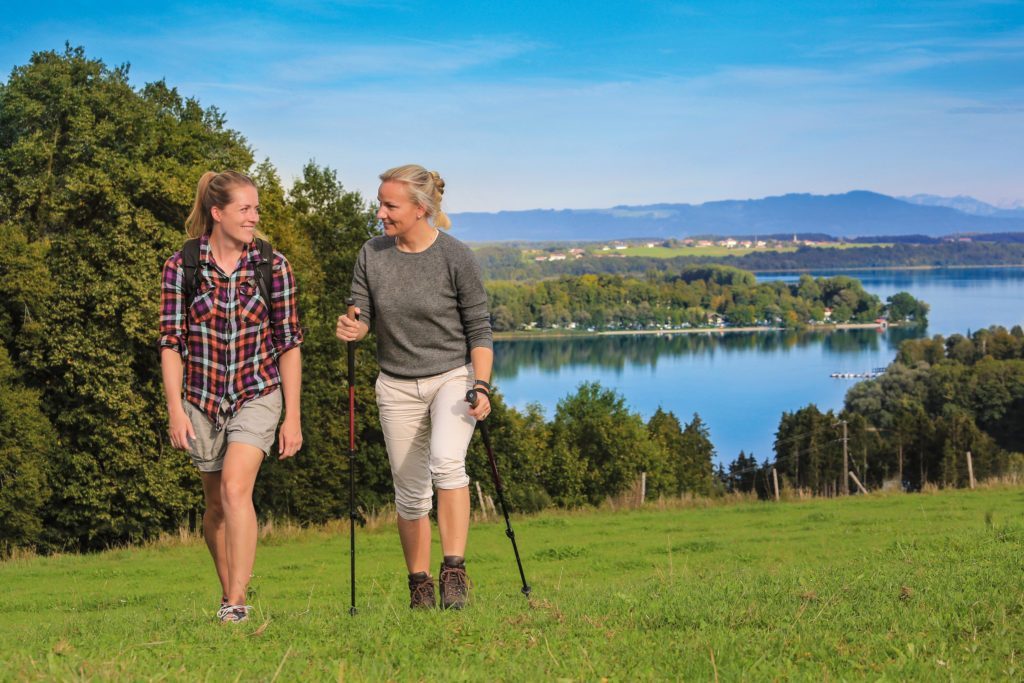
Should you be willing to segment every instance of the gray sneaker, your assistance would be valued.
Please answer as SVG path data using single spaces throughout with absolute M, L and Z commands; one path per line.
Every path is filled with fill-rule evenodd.
M 408 575 L 408 582 L 410 593 L 410 609 L 430 609 L 436 607 L 434 579 L 426 572 L 419 572 Z
M 226 604 L 220 608 L 217 614 L 218 619 L 223 623 L 235 623 L 247 621 L 249 617 L 249 612 L 253 606 L 245 605 L 230 605 Z
M 461 610 L 466 606 L 470 585 L 466 572 L 463 557 L 446 557 L 441 565 L 439 581 L 441 596 L 441 608 Z

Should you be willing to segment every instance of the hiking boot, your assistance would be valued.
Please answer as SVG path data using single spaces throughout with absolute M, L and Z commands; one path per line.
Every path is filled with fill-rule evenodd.
M 434 579 L 426 572 L 419 572 L 408 575 L 408 581 L 410 593 L 410 609 L 430 609 L 436 607 Z
M 218 619 L 223 623 L 234 623 L 247 621 L 249 617 L 249 611 L 253 608 L 248 605 L 232 605 L 226 604 L 220 608 L 217 614 Z
M 458 610 L 464 608 L 468 599 L 469 583 L 464 564 L 464 558 L 457 556 L 446 556 L 441 566 L 439 580 L 441 596 L 441 608 L 446 609 L 454 609 Z

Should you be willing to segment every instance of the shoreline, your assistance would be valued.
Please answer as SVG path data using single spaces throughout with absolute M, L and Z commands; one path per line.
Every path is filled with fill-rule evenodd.
M 907 265 L 849 267 L 827 268 L 773 269 L 761 269 L 747 271 L 755 274 L 800 273 L 809 273 L 813 271 L 842 272 L 873 271 L 908 270 L 920 271 L 931 270 L 964 269 L 1020 268 L 1024 267 L 1024 263 L 1019 264 L 1008 264 L 986 265 L 981 264 L 963 265 Z
M 711 333 L 720 334 L 734 332 L 748 333 L 752 332 L 809 331 L 823 331 L 828 332 L 849 329 L 876 329 L 883 330 L 889 327 L 900 327 L 905 326 L 900 324 L 879 325 L 875 323 L 844 323 L 838 324 L 818 325 L 796 328 L 753 326 L 738 327 L 690 328 L 671 330 L 652 329 L 648 330 L 609 330 L 589 332 L 546 331 L 499 332 L 493 333 L 493 339 L 500 341 L 513 341 L 519 339 L 592 337 L 634 335 L 652 335 L 671 336 L 677 334 L 688 334 Z

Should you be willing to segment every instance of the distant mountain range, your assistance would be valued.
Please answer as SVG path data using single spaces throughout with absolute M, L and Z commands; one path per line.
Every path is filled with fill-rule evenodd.
M 968 196 L 959 195 L 954 197 L 944 197 L 927 194 L 918 194 L 911 196 L 898 198 L 911 203 L 929 206 L 942 206 L 952 208 L 971 215 L 1016 218 L 1024 217 L 1024 209 L 1020 206 L 1013 208 L 1000 208 Z
M 835 195 L 790 194 L 762 199 L 717 201 L 700 204 L 661 204 L 590 209 L 504 211 L 495 213 L 471 212 L 451 214 L 458 238 L 471 242 L 608 240 L 638 238 L 675 238 L 698 235 L 757 235 L 799 233 L 823 233 L 838 237 L 875 236 L 917 234 L 936 237 L 960 233 L 999 233 L 1024 231 L 1024 209 L 1001 209 L 968 197 L 945 198 L 929 195 L 898 198 L 867 191 L 853 191 Z

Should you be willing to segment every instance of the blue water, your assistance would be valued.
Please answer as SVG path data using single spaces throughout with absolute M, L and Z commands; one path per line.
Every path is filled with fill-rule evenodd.
M 660 406 L 675 413 L 685 423 L 697 412 L 709 427 L 719 462 L 730 462 L 742 450 L 761 459 L 773 457 L 772 444 L 781 414 L 813 403 L 823 410 L 842 408 L 844 395 L 854 382 L 829 378 L 832 372 L 864 372 L 890 363 L 903 339 L 924 335 L 963 333 L 992 325 L 1024 325 L 1024 268 L 843 272 L 862 281 L 866 290 L 884 298 L 903 290 L 931 304 L 927 329 L 847 330 L 828 333 L 703 333 L 663 337 L 648 335 L 495 342 L 495 379 L 508 403 L 522 410 L 530 402 L 541 404 L 550 420 L 559 400 L 574 392 L 580 383 L 593 380 L 622 394 L 631 409 L 647 418 Z M 765 275 L 758 279 L 797 280 L 798 274 Z

